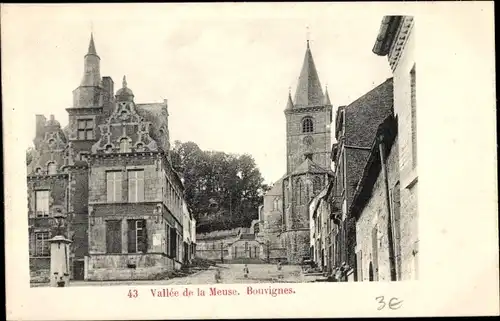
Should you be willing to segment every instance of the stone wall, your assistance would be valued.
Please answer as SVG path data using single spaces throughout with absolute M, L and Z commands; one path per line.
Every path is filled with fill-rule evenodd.
M 295 230 L 287 231 L 281 234 L 281 238 L 283 245 L 286 250 L 288 264 L 301 264 L 303 257 L 310 256 L 310 239 L 309 229 L 305 229 L 303 230 Z
M 129 280 L 152 279 L 156 274 L 167 271 L 171 271 L 180 268 L 180 264 L 162 254 L 152 253 L 147 254 L 130 254 L 124 255 L 120 254 L 112 255 L 94 255 L 89 257 L 88 262 L 87 280 L 97 281 L 108 280 Z
M 413 118 L 417 123 L 412 127 L 412 105 L 411 76 L 412 69 L 416 66 L 415 45 L 415 34 L 410 28 L 407 41 L 403 48 L 398 62 L 394 71 L 394 109 L 398 119 L 399 160 L 401 188 L 401 227 L 403 232 L 401 248 L 402 260 L 402 274 L 403 280 L 418 278 L 418 244 L 419 240 L 418 227 L 418 208 L 417 204 L 418 176 L 417 166 L 416 162 L 418 153 L 417 150 L 413 150 L 412 137 L 418 141 L 418 134 L 412 132 L 413 128 L 419 128 L 418 115 Z M 412 17 L 405 17 L 405 26 L 411 18 Z M 418 87 L 418 78 L 416 81 L 416 87 Z
M 289 173 L 302 163 L 304 159 L 304 153 L 313 153 L 313 161 L 324 168 L 330 168 L 331 131 L 326 126 L 330 124 L 330 119 L 331 107 L 318 107 L 317 110 L 306 112 L 294 112 L 287 115 L 287 156 L 288 160 L 287 171 Z M 305 117 L 313 117 L 314 132 L 310 133 L 302 133 L 302 119 Z M 310 135 L 313 139 L 311 145 L 304 144 L 304 138 Z
M 356 242 L 357 272 L 358 280 L 369 281 L 369 267 L 371 262 L 373 269 L 375 280 L 384 281 L 391 281 L 389 257 L 388 224 L 388 219 L 389 215 L 387 205 L 385 180 L 381 169 L 376 179 L 370 198 L 362 210 L 356 223 Z M 389 187 L 390 189 L 397 185 L 399 178 L 398 143 L 397 138 L 390 151 L 386 161 L 388 174 Z M 374 238 L 376 238 L 376 253 L 374 253 Z M 378 152 L 378 149 L 374 152 Z

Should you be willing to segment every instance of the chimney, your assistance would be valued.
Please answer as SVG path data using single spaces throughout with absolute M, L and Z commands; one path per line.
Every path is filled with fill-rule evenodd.
M 103 100 L 104 114 L 109 113 L 109 115 L 112 111 L 112 104 L 114 93 L 114 83 L 111 77 L 107 76 L 106 76 L 102 78 L 103 96 Z

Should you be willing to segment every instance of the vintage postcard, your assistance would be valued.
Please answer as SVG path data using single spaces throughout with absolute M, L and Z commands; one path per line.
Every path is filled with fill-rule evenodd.
M 494 23 L 492 2 L 447 3 L 371 3 L 52 4 L 2 5 L 2 88 L 4 124 L 7 318 L 11 320 L 91 320 L 95 319 L 344 317 L 478 315 L 499 315 L 495 102 Z

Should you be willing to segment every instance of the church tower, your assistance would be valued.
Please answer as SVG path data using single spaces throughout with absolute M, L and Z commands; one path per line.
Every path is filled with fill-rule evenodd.
M 330 126 L 332 119 L 332 106 L 327 91 L 323 92 L 310 48 L 309 41 L 307 41 L 307 47 L 295 94 L 294 101 L 292 101 L 291 92 L 289 94 L 287 106 L 285 110 L 286 126 L 287 174 L 293 172 L 305 159 L 309 159 L 318 165 L 326 169 L 330 169 L 330 165 L 331 131 Z

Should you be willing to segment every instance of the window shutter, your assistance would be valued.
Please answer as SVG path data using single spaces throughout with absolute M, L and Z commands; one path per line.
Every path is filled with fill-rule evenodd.
M 136 253 L 136 234 L 135 221 L 133 220 L 129 220 L 127 221 L 128 225 L 128 253 Z
M 146 220 L 142 220 L 142 226 L 143 224 L 142 231 L 142 239 L 141 250 L 143 253 L 147 253 L 148 245 L 148 235 L 147 231 Z

